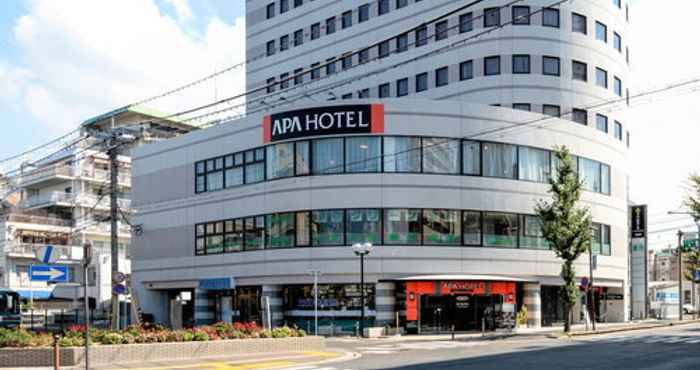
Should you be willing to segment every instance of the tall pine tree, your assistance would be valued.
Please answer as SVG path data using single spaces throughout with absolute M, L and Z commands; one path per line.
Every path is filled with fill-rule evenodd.
M 549 181 L 552 201 L 539 200 L 535 208 L 535 211 L 541 222 L 543 236 L 550 244 L 557 257 L 563 260 L 561 271 L 561 276 L 564 282 L 561 292 L 564 304 L 565 320 L 565 332 L 569 332 L 571 328 L 571 311 L 578 297 L 578 288 L 576 284 L 576 273 L 573 264 L 591 245 L 591 217 L 588 209 L 577 206 L 584 183 L 578 178 L 570 152 L 566 147 L 556 147 L 554 153 L 554 172 Z

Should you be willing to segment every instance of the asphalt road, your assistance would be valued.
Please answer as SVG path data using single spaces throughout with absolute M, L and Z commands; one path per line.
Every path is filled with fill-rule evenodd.
M 540 337 L 501 339 L 489 341 L 413 341 L 389 343 L 384 341 L 348 341 L 330 340 L 329 346 L 359 353 L 363 356 L 353 360 L 323 365 L 298 368 L 305 370 L 370 370 L 407 370 L 430 369 L 453 370 L 474 369 L 484 370 L 491 369 L 614 369 L 618 370 L 627 369 L 700 369 L 700 324 L 641 331 L 635 331 L 570 339 L 552 339 Z

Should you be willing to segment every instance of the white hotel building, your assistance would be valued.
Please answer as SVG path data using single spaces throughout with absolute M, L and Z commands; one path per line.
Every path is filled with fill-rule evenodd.
M 558 295 L 561 263 L 540 235 L 534 210 L 536 200 L 549 198 L 547 181 L 553 168 L 551 149 L 565 144 L 576 157 L 579 174 L 586 184 L 581 203 L 590 208 L 595 224 L 594 252 L 600 255 L 595 275 L 598 318 L 621 322 L 629 317 L 627 156 L 631 124 L 620 109 L 596 110 L 591 107 L 610 101 L 624 101 L 630 82 L 628 0 L 573 0 L 550 8 L 553 0 L 475 1 L 433 0 L 247 0 L 247 86 L 250 91 L 247 117 L 133 151 L 133 203 L 144 234 L 132 239 L 133 277 L 144 312 L 164 323 L 200 324 L 215 321 L 262 320 L 261 297 L 269 297 L 274 324 L 296 324 L 306 329 L 313 315 L 312 270 L 320 270 L 320 313 L 323 326 L 351 332 L 360 318 L 360 264 L 350 245 L 370 241 L 375 247 L 365 260 L 367 325 L 399 325 L 407 330 L 425 332 L 455 325 L 457 330 L 474 330 L 487 312 L 495 312 L 493 325 L 506 325 L 523 306 L 527 306 L 530 326 L 551 325 L 564 320 Z M 588 256 L 575 264 L 580 278 L 588 274 Z

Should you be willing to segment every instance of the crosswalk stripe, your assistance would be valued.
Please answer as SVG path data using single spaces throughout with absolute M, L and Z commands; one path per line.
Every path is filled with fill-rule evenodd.
M 299 367 L 286 368 L 283 370 L 315 370 L 318 368 L 315 366 L 297 366 Z

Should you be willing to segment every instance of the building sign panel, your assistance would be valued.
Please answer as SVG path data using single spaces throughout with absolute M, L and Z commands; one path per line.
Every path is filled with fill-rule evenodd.
M 642 238 L 646 237 L 647 228 L 646 219 L 647 214 L 647 210 L 645 205 L 639 206 L 631 206 L 631 228 L 632 238 Z
M 648 304 L 647 289 L 648 291 L 647 261 L 648 245 L 646 236 L 647 234 L 647 207 L 644 205 L 630 207 L 630 222 L 632 235 L 630 249 L 630 273 L 631 295 L 631 319 L 643 319 L 647 317 Z
M 377 133 L 384 133 L 384 104 L 372 104 L 370 105 L 344 105 L 310 108 L 285 112 L 264 116 L 263 121 L 263 142 L 266 143 L 312 136 L 347 134 Z
M 235 288 L 235 282 L 233 277 L 226 278 L 217 278 L 205 279 L 199 280 L 198 288 L 202 290 L 229 290 Z

